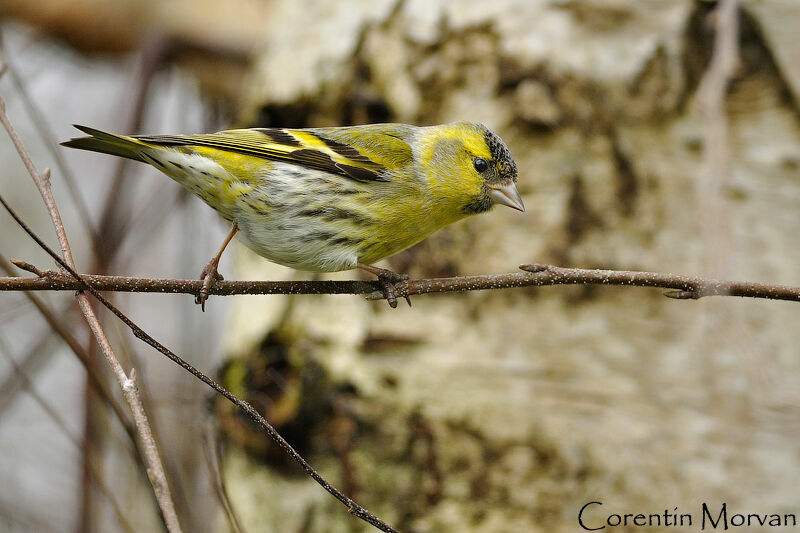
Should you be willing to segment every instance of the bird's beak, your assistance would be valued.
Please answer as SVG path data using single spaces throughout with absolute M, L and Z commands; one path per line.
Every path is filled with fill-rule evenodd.
M 510 181 L 506 184 L 499 185 L 490 189 L 489 195 L 495 203 L 507 206 L 520 211 L 524 213 L 525 209 L 522 199 L 514 183 Z

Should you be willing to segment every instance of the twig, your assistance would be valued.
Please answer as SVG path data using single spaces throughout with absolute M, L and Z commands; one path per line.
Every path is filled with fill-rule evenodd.
M 145 458 L 148 468 L 148 473 L 169 533 L 180 533 L 181 529 L 174 507 L 162 463 L 153 439 L 149 423 L 143 409 L 134 381 L 134 371 L 129 378 L 116 358 L 93 310 L 88 296 L 81 292 L 76 297 L 80 308 L 106 360 L 111 367 L 133 414 L 135 424 L 145 452 Z M 15 147 L 39 191 L 44 201 L 54 226 L 62 252 L 60 256 L 47 247 L 47 251 L 63 268 L 80 280 L 80 276 L 75 271 L 75 265 L 60 215 L 50 188 L 48 168 L 40 175 L 5 113 L 5 101 L 0 97 L 0 120 L 7 131 Z M 15 212 L 11 214 L 18 223 L 22 223 Z M 11 212 L 4 199 L 0 198 L 4 206 Z M 45 243 L 36 237 L 40 246 Z
M 34 265 L 23 260 L 11 259 L 10 263 L 20 269 L 34 274 L 39 277 L 43 277 L 47 274 Z
M 352 515 L 387 533 L 398 533 L 395 529 L 346 496 L 317 472 L 274 428 L 264 417 L 248 403 L 239 399 L 225 388 L 161 344 L 143 330 L 85 281 L 70 263 L 55 252 L 37 235 L 24 222 L 1 195 L 0 203 L 24 231 L 69 274 L 79 283 L 78 290 L 88 292 L 122 321 L 136 337 L 142 340 L 202 381 L 248 414 L 311 478 L 347 507 Z M 2 97 L 0 100 L 0 120 L 7 129 L 30 173 L 38 185 L 48 207 L 53 206 L 52 216 L 59 236 L 63 235 L 63 225 L 59 228 L 60 217 L 49 192 L 47 182 L 39 175 L 18 139 L 5 114 Z M 141 403 L 137 403 L 138 397 L 133 376 L 127 377 L 117 361 L 113 359 L 116 364 L 115 370 L 127 399 L 131 395 L 132 410 L 141 409 Z M 113 355 L 96 319 L 90 323 L 104 354 Z M 150 477 L 160 504 L 162 499 L 169 496 L 165 477 L 162 486 L 161 481 Z M 179 530 L 170 527 L 179 527 L 170 499 L 168 504 L 174 519 L 165 517 L 170 532 Z M 77 297 L 82 310 L 86 309 L 94 317 L 93 311 L 84 293 L 80 292 Z M 155 445 L 152 440 L 148 443 L 155 451 Z M 150 434 L 148 426 L 147 434 L 141 436 L 146 439 Z M 142 420 L 136 418 L 137 426 Z M 69 254 L 69 248 L 67 244 L 65 249 Z
M 733 296 L 777 300 L 800 301 L 800 287 L 740 281 L 728 281 L 666 273 L 634 271 L 569 268 L 550 265 L 521 265 L 522 273 L 513 273 L 410 280 L 396 283 L 397 296 L 536 286 L 569 285 L 617 285 L 674 289 L 664 294 L 669 297 L 679 299 L 697 299 L 708 296 Z M 384 298 L 377 281 L 234 281 L 220 280 L 213 286 L 211 295 L 312 294 L 340 294 L 363 295 L 372 300 Z M 82 279 L 96 291 L 198 294 L 202 285 L 202 280 L 122 277 L 81 274 Z M 79 290 L 84 286 L 67 274 L 47 270 L 42 277 L 9 278 L 0 276 L 0 291 Z

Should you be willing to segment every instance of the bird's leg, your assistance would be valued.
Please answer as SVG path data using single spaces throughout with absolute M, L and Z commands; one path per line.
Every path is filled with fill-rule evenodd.
M 383 290 L 383 294 L 392 309 L 397 307 L 396 291 L 394 284 L 400 282 L 409 280 L 409 275 L 395 273 L 389 270 L 358 262 L 356 268 L 369 272 L 377 276 Z M 410 307 L 411 303 L 410 297 L 406 294 L 405 299 Z
M 201 309 L 204 311 L 205 303 L 209 296 L 211 288 L 217 280 L 222 280 L 223 276 L 218 273 L 217 268 L 221 257 L 224 251 L 238 230 L 238 226 L 235 222 L 232 228 L 215 257 L 204 267 L 200 278 L 203 282 L 200 292 L 194 302 L 201 305 Z

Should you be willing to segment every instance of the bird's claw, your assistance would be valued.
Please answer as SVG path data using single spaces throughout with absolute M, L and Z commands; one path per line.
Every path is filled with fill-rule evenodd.
M 201 305 L 201 310 L 205 312 L 205 304 L 216 281 L 223 280 L 223 277 L 217 270 L 218 263 L 212 260 L 202 271 L 200 278 L 203 282 L 199 293 L 195 299 L 195 303 Z
M 387 269 L 381 269 L 377 274 L 379 283 L 381 284 L 383 295 L 392 309 L 397 307 L 396 289 L 395 284 L 401 282 L 407 281 L 410 279 L 408 275 L 404 274 L 399 274 Z M 411 304 L 410 297 L 407 295 L 403 295 L 410 308 Z

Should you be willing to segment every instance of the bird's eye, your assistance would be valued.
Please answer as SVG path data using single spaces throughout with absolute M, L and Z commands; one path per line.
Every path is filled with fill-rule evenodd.
M 474 167 L 479 173 L 482 173 L 488 170 L 489 165 L 485 159 L 478 157 L 480 158 L 475 158 L 474 163 L 473 161 Z

